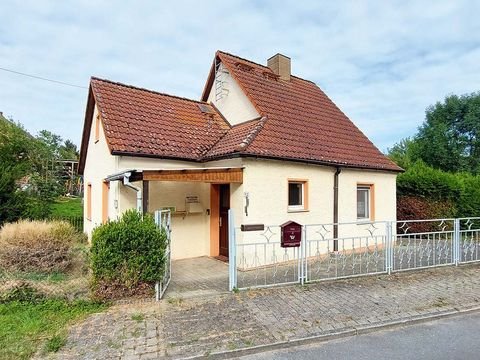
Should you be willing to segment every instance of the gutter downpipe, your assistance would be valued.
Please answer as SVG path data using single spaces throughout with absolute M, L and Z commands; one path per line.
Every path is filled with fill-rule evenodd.
M 338 190 L 339 186 L 338 187 L 339 179 L 339 175 L 342 171 L 340 167 L 336 167 L 336 171 L 334 174 L 334 199 L 333 220 L 334 223 L 333 234 L 334 239 L 333 244 L 333 251 L 336 252 L 338 251 L 338 200 L 339 194 Z
M 131 171 L 124 174 L 123 183 L 123 185 L 132 189 L 137 192 L 136 193 L 136 200 L 137 204 L 136 208 L 138 212 L 142 214 L 142 206 L 143 208 L 142 202 L 143 204 L 142 195 L 142 189 L 139 187 L 135 186 L 131 183 L 129 179 L 131 175 Z

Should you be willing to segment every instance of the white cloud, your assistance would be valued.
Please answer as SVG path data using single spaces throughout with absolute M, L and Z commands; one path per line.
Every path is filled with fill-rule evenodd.
M 462 93 L 480 90 L 480 22 L 476 20 L 480 5 L 474 1 L 363 1 L 345 1 L 338 4 L 328 1 L 240 1 L 218 2 L 177 1 L 173 4 L 155 1 L 105 2 L 79 2 L 33 1 L 21 2 L 3 1 L 0 10 L 0 66 L 86 86 L 91 74 L 178 95 L 196 98 L 200 96 L 215 50 L 222 49 L 261 63 L 274 53 L 281 52 L 291 56 L 293 72 L 298 75 L 315 81 L 364 132 L 383 150 L 402 137 L 413 134 L 423 120 L 425 108 L 450 93 Z M 7 73 L 0 71 L 0 110 L 20 121 L 32 132 L 47 128 L 79 144 L 87 90 L 64 87 Z

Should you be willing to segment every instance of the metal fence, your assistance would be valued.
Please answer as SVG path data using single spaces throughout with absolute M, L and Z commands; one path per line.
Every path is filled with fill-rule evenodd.
M 164 265 L 163 274 L 161 274 L 161 280 L 157 282 L 155 286 L 156 300 L 159 301 L 163 296 L 167 288 L 170 283 L 171 277 L 171 214 L 170 210 L 156 210 L 155 213 L 155 222 L 158 228 L 166 232 L 166 246 L 165 251 L 163 255 L 163 261 Z
M 460 219 L 440 219 L 316 224 L 302 225 L 302 240 L 299 247 L 281 247 L 281 229 L 279 225 L 267 225 L 261 230 L 247 232 L 232 226 L 229 232 L 230 258 L 230 290 L 273 286 L 283 284 L 302 283 L 378 274 L 389 274 L 394 272 L 480 261 L 480 218 L 464 218 Z M 233 224 L 233 214 L 230 213 L 230 224 Z
M 52 216 L 46 219 L 47 220 L 56 220 L 65 221 L 69 223 L 78 231 L 82 233 L 83 233 L 83 227 L 84 221 L 83 216 Z

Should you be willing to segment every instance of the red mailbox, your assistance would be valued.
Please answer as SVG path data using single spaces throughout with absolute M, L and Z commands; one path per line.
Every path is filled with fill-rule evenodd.
M 289 221 L 281 225 L 281 247 L 299 247 L 301 242 L 302 232 L 302 225 L 292 221 Z

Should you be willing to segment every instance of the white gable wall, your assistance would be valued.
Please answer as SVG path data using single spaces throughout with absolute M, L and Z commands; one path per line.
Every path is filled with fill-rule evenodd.
M 221 63 L 218 72 L 223 72 L 223 78 L 225 91 L 222 98 L 217 101 L 215 93 L 215 80 L 213 83 L 208 97 L 208 101 L 214 104 L 231 125 L 234 125 L 260 117 L 260 115 L 239 85 L 222 64 Z
M 91 219 L 86 219 L 87 211 L 87 205 L 86 196 L 84 199 L 84 230 L 90 237 L 93 228 L 102 223 L 102 197 L 103 181 L 107 176 L 117 172 L 118 164 L 118 158 L 111 155 L 108 147 L 102 125 L 99 126 L 99 139 L 95 142 L 95 123 L 99 112 L 95 105 L 93 116 L 87 153 L 86 156 L 84 172 L 84 180 L 85 196 L 88 184 L 91 184 L 92 193 L 91 196 Z M 117 182 L 112 182 L 110 186 L 108 203 L 109 207 L 109 212 L 110 218 L 116 211 L 114 204 L 114 196 L 118 191 L 118 187 Z

